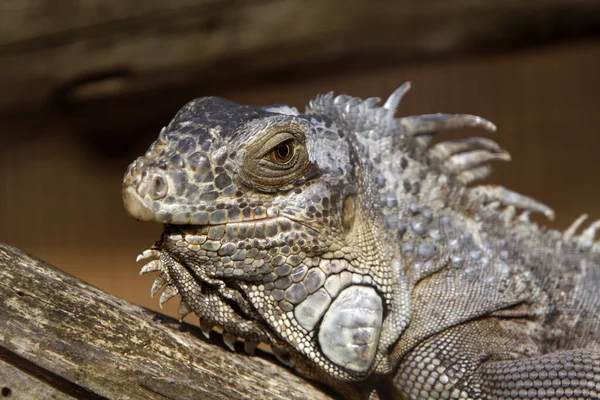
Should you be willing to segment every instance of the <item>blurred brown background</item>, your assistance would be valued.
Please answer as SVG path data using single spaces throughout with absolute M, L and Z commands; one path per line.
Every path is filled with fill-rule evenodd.
M 159 302 L 148 295 L 152 277 L 138 277 L 135 256 L 158 239 L 162 227 L 129 219 L 121 206 L 120 183 L 127 164 L 144 151 L 182 104 L 195 97 L 214 94 L 247 104 L 287 103 L 301 107 L 316 94 L 332 91 L 360 96 L 385 96 L 406 80 L 414 87 L 401 106 L 400 115 L 437 112 L 468 112 L 492 119 L 500 129 L 493 137 L 514 156 L 511 164 L 497 164 L 492 181 L 537 198 L 557 210 L 557 220 L 549 225 L 562 230 L 583 212 L 600 219 L 600 124 L 600 5 L 597 1 L 567 0 L 505 1 L 345 1 L 225 1 L 69 2 L 3 0 L 0 13 L 0 238 L 120 297 L 156 309 Z M 166 311 L 175 314 L 175 300 Z

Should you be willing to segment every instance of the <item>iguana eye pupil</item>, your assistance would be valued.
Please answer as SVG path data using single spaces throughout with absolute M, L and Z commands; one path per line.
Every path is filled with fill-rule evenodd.
M 284 164 L 290 161 L 294 155 L 295 151 L 293 144 L 289 141 L 286 141 L 279 144 L 269 153 L 269 157 L 272 162 L 280 164 Z

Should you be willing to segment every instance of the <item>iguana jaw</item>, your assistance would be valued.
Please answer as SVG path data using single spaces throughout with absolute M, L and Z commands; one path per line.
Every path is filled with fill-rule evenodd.
M 154 221 L 155 214 L 149 206 L 144 202 L 142 198 L 133 187 L 129 186 L 123 188 L 122 195 L 124 205 L 127 212 L 132 217 L 141 221 L 145 221 L 149 222 Z
M 145 263 L 141 270 L 139 275 L 155 272 L 159 272 L 150 291 L 152 296 L 162 291 L 159 302 L 161 308 L 164 303 L 176 296 L 180 296 L 181 300 L 178 316 L 180 320 L 193 311 L 200 319 L 200 326 L 207 339 L 213 328 L 219 328 L 223 333 L 226 344 L 232 349 L 234 340 L 240 337 L 251 343 L 263 342 L 269 344 L 271 335 L 266 333 L 264 326 L 256 321 L 256 315 L 240 292 L 240 296 L 234 298 L 230 295 L 226 298 L 221 287 L 214 280 L 198 274 L 199 270 L 179 260 L 180 253 L 171 250 L 169 244 L 174 242 L 170 239 L 180 240 L 172 226 L 167 225 L 161 239 L 150 249 L 143 252 L 138 256 L 137 261 Z M 227 293 L 231 294 L 231 288 L 224 288 Z
M 199 265 L 190 265 L 181 259 L 181 251 L 173 250 L 173 244 L 181 243 L 181 237 L 187 232 L 207 233 L 211 226 L 176 226 L 167 224 L 160 240 L 151 248 L 138 256 L 137 261 L 146 263 L 140 271 L 140 275 L 152 272 L 160 272 L 151 289 L 152 297 L 162 290 L 159 302 L 161 307 L 167 301 L 176 296 L 180 296 L 179 316 L 180 320 L 193 311 L 200 318 L 200 328 L 208 339 L 213 329 L 222 334 L 224 343 L 234 352 L 235 342 L 242 338 L 244 344 L 244 350 L 251 355 L 259 343 L 267 345 L 280 362 L 291 367 L 308 362 L 298 353 L 267 324 L 263 323 L 241 288 L 235 285 L 235 281 L 229 280 L 234 286 L 228 286 L 222 282 L 206 276 Z
M 271 325 L 282 317 L 269 317 L 274 310 L 278 310 L 276 296 L 256 297 L 256 287 L 263 286 L 269 287 L 268 282 L 273 274 L 273 266 L 266 266 L 264 273 L 253 264 L 252 275 L 242 276 L 233 274 L 235 263 L 244 263 L 244 259 L 238 258 L 227 249 L 224 256 L 210 243 L 224 235 L 221 248 L 239 238 L 225 238 L 228 232 L 240 232 L 239 227 L 266 224 L 293 225 L 294 229 L 311 229 L 281 216 L 248 222 L 219 225 L 166 225 L 162 237 L 151 250 L 142 254 L 140 261 L 150 262 L 142 269 L 142 273 L 156 271 L 161 272 L 151 290 L 152 295 L 163 289 L 160 304 L 177 295 L 181 296 L 180 318 L 192 311 L 199 315 L 203 331 L 209 332 L 215 325 L 224 331 L 224 341 L 230 346 L 239 337 L 245 340 L 250 348 L 258 341 L 271 345 L 276 356 L 285 364 L 305 363 L 305 359 L 311 351 L 306 343 L 307 354 L 299 353 Z M 331 349 L 326 355 L 337 364 L 346 366 L 347 370 L 341 369 L 336 373 L 346 380 L 353 380 L 363 376 L 371 370 L 375 348 L 365 345 L 365 354 L 351 358 L 344 358 L 344 352 L 335 350 L 341 343 L 334 342 L 345 330 L 347 336 L 355 329 L 351 323 L 347 328 L 339 327 L 330 332 L 334 336 L 328 337 L 326 326 L 337 326 L 336 320 L 326 322 L 339 312 L 351 315 L 355 313 L 352 301 L 359 301 L 362 307 L 372 307 L 376 316 L 383 312 L 380 296 L 369 282 L 356 282 L 357 275 L 347 272 L 343 272 L 339 283 L 327 288 L 311 289 L 306 300 L 298 300 L 298 311 L 304 301 L 307 308 L 316 306 L 319 299 L 328 301 L 320 315 L 324 318 L 320 329 L 316 327 L 314 332 L 321 332 L 318 341 Z M 347 260 L 337 259 L 331 254 L 328 259 L 321 260 L 320 265 L 339 273 L 339 268 L 348 268 Z M 254 226 L 248 246 L 236 246 L 246 256 L 253 257 L 250 251 L 257 247 Z M 270 242 L 274 244 L 272 262 L 276 256 L 281 258 L 281 243 Z M 273 283 L 285 277 L 288 272 L 271 279 L 271 290 L 277 291 L 277 286 L 273 287 Z M 302 325 L 311 324 L 310 317 L 296 316 Z M 325 293 L 333 291 L 341 293 L 339 301 Z M 316 274 L 308 274 L 306 285 L 318 278 Z M 380 320 L 366 321 L 378 328 Z M 335 366 L 323 358 L 331 369 Z M 282 301 L 294 301 L 286 296 Z M 351 303 L 342 300 L 346 295 Z M 230 261 L 231 267 L 228 273 L 227 266 Z M 317 297 L 311 300 L 311 292 Z M 332 313 L 326 308 L 338 310 Z M 293 263 L 294 255 L 288 260 Z M 374 337 L 366 340 L 378 340 Z

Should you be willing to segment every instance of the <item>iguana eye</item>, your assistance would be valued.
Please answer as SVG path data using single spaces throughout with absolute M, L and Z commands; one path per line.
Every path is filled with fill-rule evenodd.
M 274 147 L 269 153 L 269 159 L 273 162 L 279 164 L 287 164 L 293 157 L 295 153 L 295 148 L 293 140 L 287 140 Z
M 280 190 L 291 190 L 295 182 L 306 176 L 312 166 L 309 160 L 304 130 L 308 128 L 300 124 L 291 124 L 287 125 L 276 125 L 263 130 L 257 139 L 248 143 L 244 147 L 244 157 L 242 167 L 238 169 L 239 178 L 249 186 L 264 192 L 274 192 Z

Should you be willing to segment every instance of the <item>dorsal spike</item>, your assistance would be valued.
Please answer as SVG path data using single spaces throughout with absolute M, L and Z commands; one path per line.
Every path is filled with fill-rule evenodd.
M 397 109 L 402 99 L 409 90 L 410 90 L 411 86 L 410 82 L 406 82 L 395 90 L 388 98 L 382 107 L 389 111 L 392 116 Z
M 490 210 L 494 210 L 494 211 L 498 210 L 502 207 L 502 203 L 499 201 L 493 201 L 487 205 L 486 208 Z
M 364 99 L 361 104 L 366 108 L 369 109 L 375 108 L 380 101 L 381 100 L 377 97 L 370 97 L 365 99 Z
M 588 215 L 587 214 L 583 214 L 577 218 L 565 231 L 563 235 L 564 240 L 569 240 L 573 238 L 584 222 L 588 217 Z
M 346 102 L 343 106 L 343 110 L 346 114 L 350 115 L 352 111 L 354 104 L 349 101 L 350 102 Z
M 554 218 L 554 211 L 546 205 L 529 197 L 497 185 L 481 185 L 472 189 L 472 195 L 478 196 L 484 196 L 488 198 L 488 201 L 500 201 L 502 204 L 515 206 L 526 211 L 520 216 L 521 221 L 529 218 L 530 212 L 538 212 L 544 214 L 548 219 L 553 220 Z
M 445 168 L 454 173 L 459 173 L 468 170 L 485 163 L 496 160 L 503 161 L 510 161 L 511 159 L 509 152 L 492 153 L 486 150 L 475 150 L 468 152 L 460 153 L 449 158 L 444 164 Z
M 355 107 L 363 101 L 360 98 L 356 97 L 349 97 L 349 98 L 346 102 L 346 106 L 350 106 L 348 107 L 353 108 Z
M 165 139 L 166 138 L 167 128 L 165 125 L 161 130 L 159 134 L 159 138 L 161 139 Z
M 528 224 L 530 223 L 530 217 L 531 211 L 527 210 L 524 210 L 518 218 L 521 222 Z
M 333 103 L 338 106 L 342 106 L 343 105 L 347 102 L 350 97 L 350 96 L 342 94 L 337 96 L 333 99 Z
M 464 139 L 444 141 L 434 145 L 428 151 L 431 157 L 435 158 L 441 161 L 447 160 L 447 159 L 456 154 L 476 150 L 486 150 L 497 153 L 504 152 L 500 145 L 491 139 L 480 137 L 470 137 Z
M 423 148 L 428 148 L 431 143 L 437 134 L 438 133 L 432 133 L 428 134 L 423 134 L 416 137 L 415 138 L 416 142 Z
M 511 223 L 514 219 L 516 215 L 516 207 L 512 205 L 508 205 L 501 213 L 501 217 L 504 221 L 506 225 L 507 224 Z
M 581 236 L 586 240 L 588 240 L 592 242 L 596 239 L 595 238 L 597 232 L 600 228 L 600 220 L 597 220 L 591 224 L 587 229 L 585 229 Z
M 445 130 L 472 127 L 479 127 L 492 132 L 496 132 L 496 126 L 490 121 L 478 116 L 467 114 L 448 114 L 439 113 L 435 114 L 429 114 L 403 117 L 398 120 L 402 126 L 404 126 L 408 133 L 414 136 L 424 135 L 428 135 L 439 132 L 441 130 Z
M 466 186 L 467 186 L 474 182 L 486 179 L 491 173 L 491 167 L 485 164 L 480 166 L 461 172 L 456 179 L 461 182 Z

